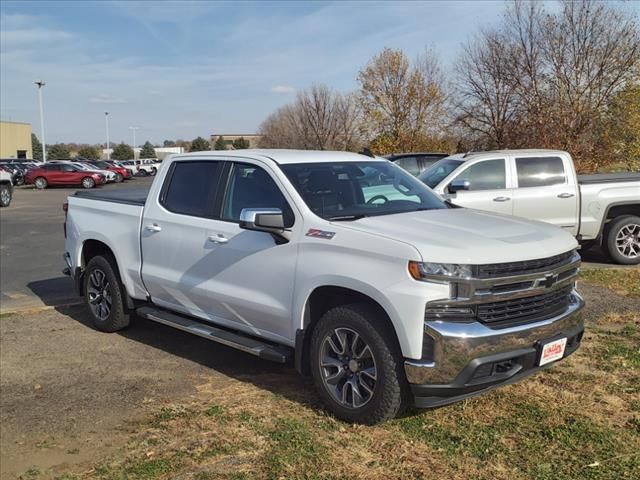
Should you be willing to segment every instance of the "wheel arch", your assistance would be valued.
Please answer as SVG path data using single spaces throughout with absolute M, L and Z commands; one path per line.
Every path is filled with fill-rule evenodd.
M 309 360 L 310 342 L 313 331 L 319 320 L 329 309 L 339 306 L 356 303 L 366 304 L 375 309 L 381 319 L 392 334 L 397 347 L 401 352 L 401 347 L 396 328 L 388 312 L 381 303 L 370 295 L 358 290 L 344 286 L 327 284 L 315 287 L 309 294 L 304 304 L 302 328 L 297 329 L 295 341 L 295 357 L 294 362 L 296 370 L 302 374 L 310 375 Z
M 640 202 L 636 201 L 629 201 L 625 202 L 615 202 L 608 205 L 603 216 L 598 235 L 596 238 L 600 241 L 602 241 L 606 230 L 607 224 L 619 217 L 625 215 L 633 215 L 640 216 Z
M 104 241 L 95 238 L 91 238 L 83 241 L 80 253 L 80 265 L 82 266 L 80 276 L 78 280 L 78 293 L 84 296 L 83 283 L 84 272 L 91 259 L 97 256 L 109 256 L 113 259 L 115 268 L 121 284 L 121 290 L 126 303 L 127 307 L 133 309 L 134 307 L 134 302 L 128 294 L 122 280 L 121 270 L 118 259 L 113 248 Z

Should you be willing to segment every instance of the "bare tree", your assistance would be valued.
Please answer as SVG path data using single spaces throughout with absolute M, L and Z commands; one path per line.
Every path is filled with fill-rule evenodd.
M 510 81 L 508 55 L 509 48 L 504 39 L 498 32 L 485 31 L 465 45 L 462 56 L 457 61 L 456 68 L 459 78 L 456 92 L 459 100 L 458 106 L 459 112 L 458 121 L 474 135 L 484 137 L 487 147 L 505 147 L 509 142 L 510 129 L 516 120 L 517 106 L 518 102 L 514 86 Z
M 260 145 L 266 147 L 295 148 L 324 150 L 331 149 L 343 150 L 350 149 L 355 149 L 359 147 L 360 111 L 352 95 L 343 95 L 324 85 L 315 85 L 299 93 L 293 103 L 281 108 L 265 120 L 259 130 L 262 137 Z

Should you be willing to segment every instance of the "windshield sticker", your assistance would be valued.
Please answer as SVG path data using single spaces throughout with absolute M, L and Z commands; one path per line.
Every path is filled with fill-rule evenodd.
M 320 238 L 328 240 L 330 240 L 334 237 L 336 232 L 325 231 L 317 229 L 309 229 L 307 233 L 306 232 L 306 236 L 311 237 Z

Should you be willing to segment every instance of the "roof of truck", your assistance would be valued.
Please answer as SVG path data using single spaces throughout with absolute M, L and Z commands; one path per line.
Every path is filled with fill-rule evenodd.
M 184 160 L 196 157 L 218 156 L 238 158 L 269 159 L 279 164 L 310 163 L 343 162 L 387 161 L 385 158 L 379 157 L 374 158 L 361 154 L 351 152 L 339 151 L 290 150 L 284 149 L 244 149 L 242 150 L 208 151 L 172 155 L 172 160 Z
M 505 149 L 501 150 L 477 151 L 466 152 L 463 157 L 465 160 L 478 155 L 494 155 L 498 154 L 509 155 L 529 155 L 550 154 L 567 153 L 563 151 L 555 149 Z

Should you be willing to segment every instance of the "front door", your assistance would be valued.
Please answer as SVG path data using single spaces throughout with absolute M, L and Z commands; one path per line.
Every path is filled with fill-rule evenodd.
M 512 190 L 507 183 L 507 164 L 505 159 L 491 159 L 487 160 L 481 160 L 470 165 L 448 181 L 448 185 L 455 180 L 463 180 L 469 182 L 469 189 L 451 193 L 445 186 L 445 196 L 449 197 L 453 203 L 464 207 L 511 215 L 513 213 Z

